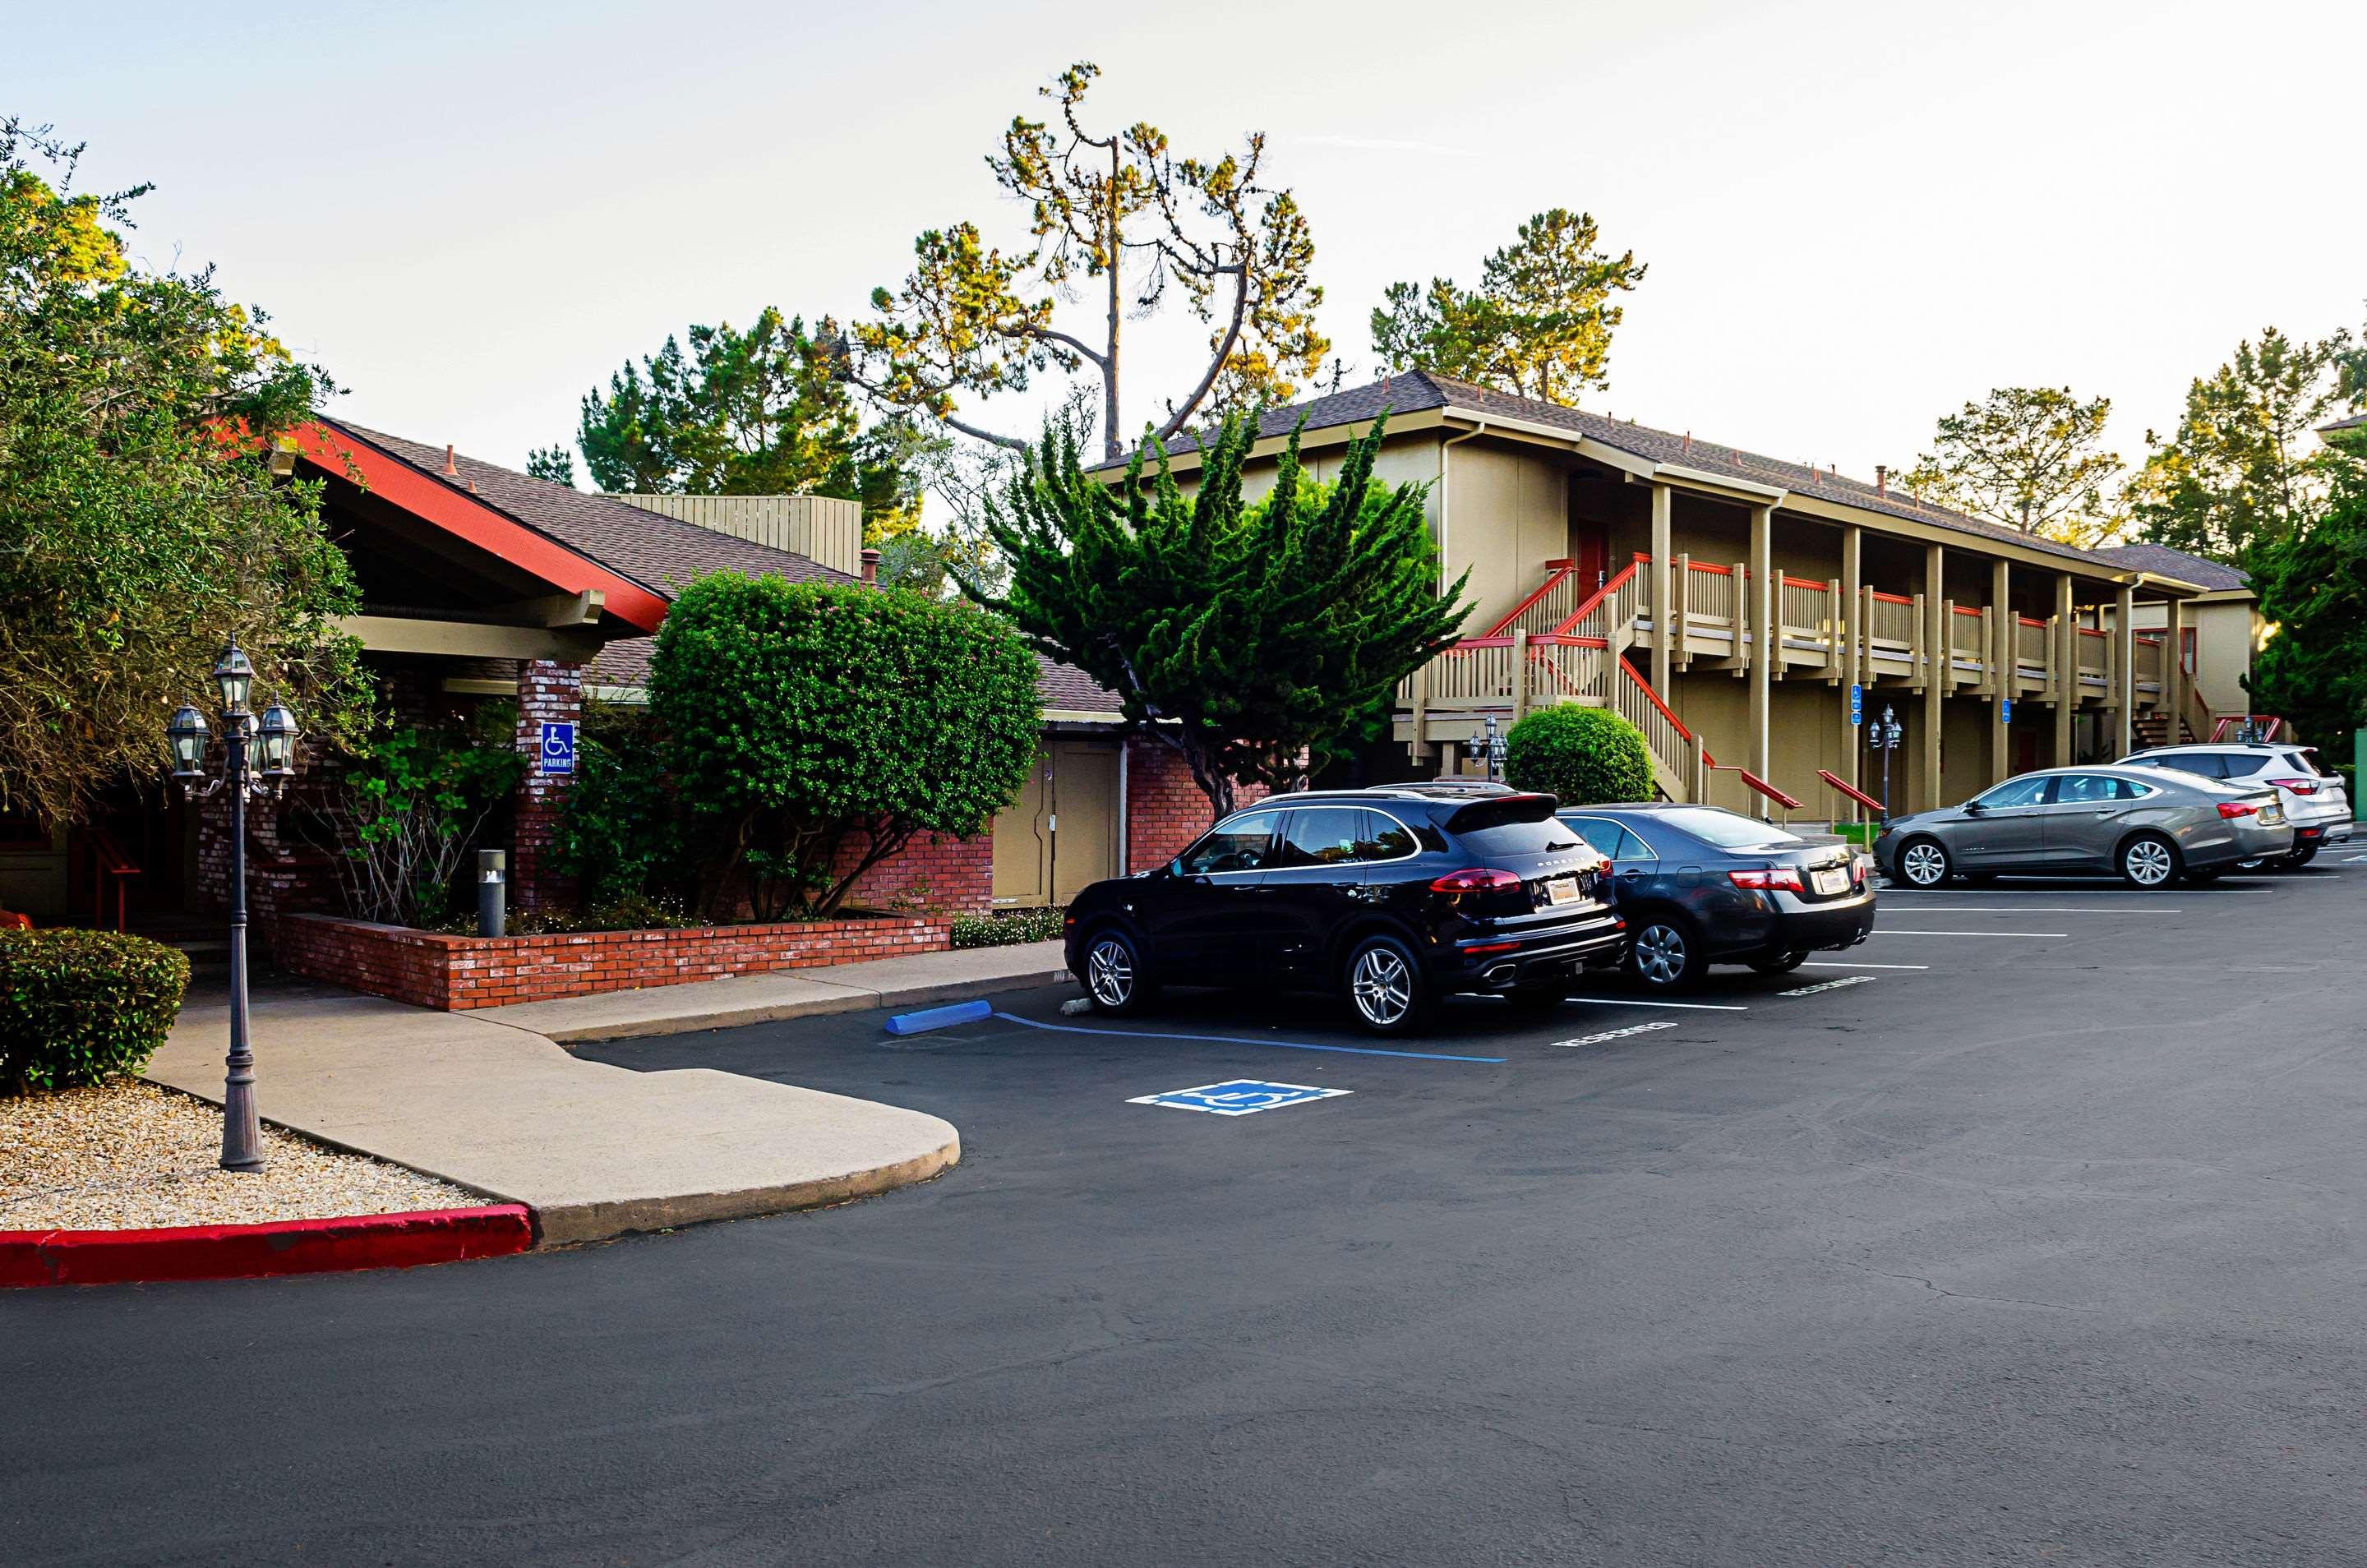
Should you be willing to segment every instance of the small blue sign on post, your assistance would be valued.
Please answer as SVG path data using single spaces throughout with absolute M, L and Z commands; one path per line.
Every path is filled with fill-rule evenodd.
M 2012 716 L 2012 703 L 2010 698 L 2001 698 L 1999 707 L 1999 723 L 2004 724 L 2010 724 Z
M 1350 1094 L 1350 1090 L 1284 1084 L 1257 1080 L 1231 1080 L 1193 1089 L 1129 1099 L 1127 1103 L 1199 1111 L 1224 1116 L 1240 1116 L 1288 1105 Z
M 1861 725 L 1863 718 L 1863 684 L 1852 683 L 1850 693 L 1849 721 L 1854 727 Z
M 575 770 L 577 734 L 577 724 L 573 721 L 541 721 L 538 769 L 543 774 L 572 774 Z

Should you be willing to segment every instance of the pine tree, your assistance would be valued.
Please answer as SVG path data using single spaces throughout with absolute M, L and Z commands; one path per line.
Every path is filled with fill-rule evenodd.
M 1084 471 L 1073 431 L 1050 430 L 988 513 L 987 528 L 1010 567 L 1007 592 L 971 595 L 1007 614 L 1041 650 L 1078 666 L 1119 694 L 1127 721 L 1149 738 L 1176 749 L 1217 817 L 1232 809 L 1236 783 L 1290 788 L 1343 750 L 1365 721 L 1390 703 L 1399 682 L 1455 639 L 1467 613 L 1460 579 L 1442 596 L 1421 486 L 1376 487 L 1371 475 L 1384 421 L 1347 447 L 1336 486 L 1305 476 L 1295 433 L 1266 496 L 1243 502 L 1241 466 L 1256 436 L 1250 422 L 1229 419 L 1204 451 L 1197 490 L 1187 497 L 1160 450 L 1154 476 L 1138 452 L 1117 484 Z

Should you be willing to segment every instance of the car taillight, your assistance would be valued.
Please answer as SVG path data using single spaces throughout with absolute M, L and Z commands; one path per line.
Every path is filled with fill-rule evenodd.
M 1735 886 L 1755 890 L 1782 890 L 1800 894 L 1804 892 L 1804 886 L 1796 869 L 1769 868 L 1747 870 L 1733 870 L 1727 874 Z
M 1467 868 L 1437 878 L 1430 886 L 1431 891 L 1453 895 L 1490 891 L 1515 890 L 1522 886 L 1521 879 L 1510 872 L 1489 868 Z
M 2226 819 L 2235 819 L 2256 815 L 2259 808 L 2254 805 L 2239 802 L 2222 802 L 2217 805 L 2218 815 Z
M 2304 795 L 2314 795 L 2319 788 L 2319 781 L 2313 778 L 2277 778 L 2267 781 L 2273 785 Z

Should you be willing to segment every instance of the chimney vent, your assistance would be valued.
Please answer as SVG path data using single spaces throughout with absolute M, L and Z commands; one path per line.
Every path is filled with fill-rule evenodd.
M 866 582 L 877 582 L 878 570 L 882 554 L 878 548 L 866 547 L 860 552 L 861 568 L 860 572 L 861 580 Z
M 455 449 L 452 444 L 447 443 L 445 467 L 442 472 L 448 477 L 458 477 L 455 460 Z
M 1887 482 L 1888 466 L 1877 464 L 1875 468 L 1878 495 L 1887 497 Z

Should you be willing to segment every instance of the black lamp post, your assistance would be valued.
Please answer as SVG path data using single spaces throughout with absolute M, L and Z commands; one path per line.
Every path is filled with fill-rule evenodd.
M 294 750 L 299 732 L 292 712 L 275 702 L 258 718 L 246 708 L 255 673 L 250 660 L 232 641 L 213 671 L 221 697 L 226 755 L 221 776 L 206 779 L 207 720 L 196 706 L 184 704 L 167 725 L 175 776 L 187 799 L 206 799 L 228 785 L 232 793 L 230 807 L 231 1034 L 227 1067 L 221 1168 L 234 1170 L 260 1170 L 264 1165 L 248 1028 L 244 807 L 249 798 L 280 795 L 294 774 Z

